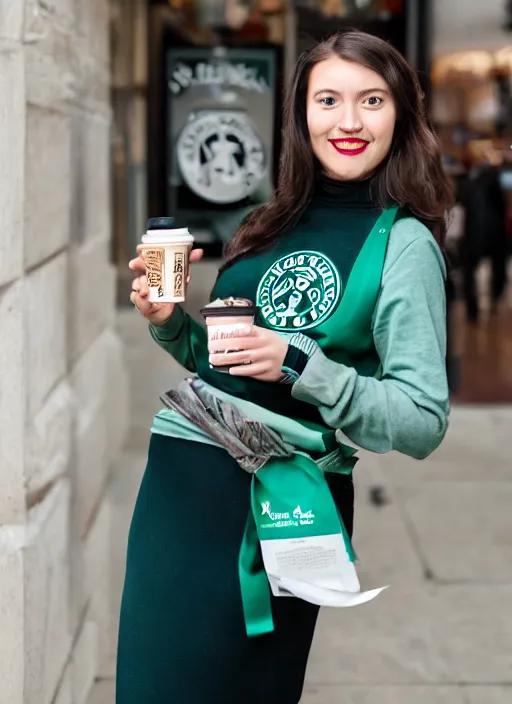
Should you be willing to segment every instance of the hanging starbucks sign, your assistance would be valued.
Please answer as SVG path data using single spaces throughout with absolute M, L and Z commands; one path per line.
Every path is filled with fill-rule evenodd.
M 169 88 L 172 95 L 180 95 L 182 91 L 192 87 L 209 86 L 219 86 L 243 89 L 260 93 L 265 93 L 269 91 L 269 87 L 266 76 L 259 71 L 258 67 L 242 61 L 233 62 L 225 60 L 201 61 L 189 63 L 182 61 L 177 62 L 172 71 L 169 81 Z
M 184 179 L 190 188 L 198 195 L 208 201 L 219 204 L 236 202 L 251 195 L 258 187 L 265 174 L 266 165 L 265 148 L 257 129 L 245 112 L 212 110 L 200 113 L 191 117 L 178 138 L 176 147 L 179 166 Z
M 186 211 L 185 216 L 219 219 L 221 208 L 234 209 L 251 207 L 265 201 L 272 192 L 272 161 L 275 124 L 276 52 L 269 48 L 172 47 L 168 50 L 166 71 L 168 115 L 169 210 L 173 212 Z

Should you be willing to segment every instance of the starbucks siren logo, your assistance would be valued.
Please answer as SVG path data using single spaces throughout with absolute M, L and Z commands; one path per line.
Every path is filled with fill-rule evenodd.
M 254 126 L 247 116 L 241 112 L 219 112 L 206 113 L 190 120 L 182 131 L 177 143 L 177 158 L 184 179 L 189 187 L 198 195 L 208 201 L 220 204 L 234 203 L 252 194 L 262 181 L 266 168 L 263 144 Z
M 261 315 L 269 327 L 289 331 L 303 330 L 317 326 L 331 315 L 338 303 L 341 293 L 341 283 L 339 275 L 333 264 L 326 256 L 314 251 L 301 251 L 282 257 L 271 266 L 262 278 L 257 291 L 257 301 Z

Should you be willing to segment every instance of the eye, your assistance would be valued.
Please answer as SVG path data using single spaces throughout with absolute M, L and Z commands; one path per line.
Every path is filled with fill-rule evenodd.
M 383 103 L 383 99 L 381 97 L 375 96 L 371 96 L 367 98 L 366 98 L 363 104 L 367 105 L 370 107 L 378 107 Z
M 335 105 L 336 101 L 334 97 L 330 96 L 327 96 L 320 99 L 320 103 L 325 106 L 327 107 L 331 107 Z

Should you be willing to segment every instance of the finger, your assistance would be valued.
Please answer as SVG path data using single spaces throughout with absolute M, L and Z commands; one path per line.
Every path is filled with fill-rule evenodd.
M 269 336 L 271 337 L 278 333 L 267 328 L 264 328 L 257 325 L 253 325 L 251 331 L 250 338 L 254 340 L 255 338 L 259 339 L 261 344 L 265 344 L 269 341 Z
M 138 303 L 138 295 L 136 291 L 132 290 L 129 298 L 131 303 L 140 311 Z
M 139 284 L 139 294 L 140 296 L 145 298 L 145 297 L 149 296 L 149 287 L 147 282 L 147 278 L 145 275 L 137 278 L 137 280 Z
M 255 350 L 264 347 L 265 345 L 261 338 L 253 337 L 248 337 L 232 338 L 228 340 L 210 340 L 208 343 L 208 351 L 213 354 L 224 352 L 228 344 L 233 351 Z
M 220 353 L 213 353 L 209 355 L 209 362 L 214 366 L 220 366 L 232 364 L 250 364 L 258 362 L 263 359 L 260 350 L 243 350 L 239 351 Z
M 269 372 L 270 368 L 268 361 L 261 361 L 254 364 L 244 364 L 239 366 L 235 366 L 230 369 L 229 373 L 234 376 L 257 377 L 265 374 Z
M 144 317 L 152 312 L 153 304 L 146 299 L 140 297 L 136 291 L 132 291 L 130 295 L 130 300 L 132 304 L 136 307 Z
M 198 261 L 203 257 L 204 251 L 205 250 L 199 249 L 195 249 L 191 251 L 190 256 L 190 262 L 193 263 Z
M 133 278 L 132 285 L 132 291 L 134 291 L 142 298 L 147 298 L 149 295 L 149 288 L 147 284 L 147 279 L 144 275 L 140 277 Z
M 145 275 L 146 271 L 146 266 L 142 257 L 137 257 L 128 262 L 128 268 L 132 270 L 133 271 L 142 271 Z

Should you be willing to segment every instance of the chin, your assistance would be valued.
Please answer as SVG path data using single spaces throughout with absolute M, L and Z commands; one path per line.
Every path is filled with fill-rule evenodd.
M 368 169 L 362 168 L 356 168 L 348 169 L 348 168 L 343 170 L 337 169 L 338 170 L 330 169 L 328 173 L 330 177 L 337 180 L 342 180 L 346 181 L 353 180 L 361 180 L 365 178 L 369 173 Z

